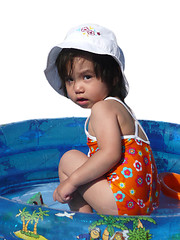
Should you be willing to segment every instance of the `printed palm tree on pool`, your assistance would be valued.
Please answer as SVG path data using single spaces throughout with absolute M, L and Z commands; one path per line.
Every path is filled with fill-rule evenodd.
M 133 230 L 129 229 L 127 230 L 129 231 L 128 236 L 129 236 L 128 240 L 140 240 L 138 239 L 144 240 L 148 240 L 152 238 L 152 234 L 149 233 L 149 230 L 146 230 L 143 226 L 141 221 L 139 220 L 142 220 L 150 222 L 154 224 L 156 224 L 155 220 L 149 217 L 139 217 L 133 218 L 132 216 L 133 226 Z
M 21 220 L 23 224 L 23 229 L 21 231 L 15 232 L 15 235 L 21 238 L 21 236 L 19 235 L 23 234 L 30 237 L 39 237 L 38 233 L 37 232 L 37 225 L 40 218 L 43 221 L 44 216 L 48 216 L 50 215 L 46 213 L 50 211 L 42 211 L 41 207 L 40 209 L 39 207 L 39 212 L 35 212 L 37 211 L 35 209 L 31 215 L 27 210 L 26 212 L 26 207 L 21 211 L 20 209 L 19 212 L 16 216 L 16 217 L 21 216 Z M 28 227 L 29 223 L 33 224 L 34 222 L 34 227 L 33 232 L 28 230 Z
M 23 227 L 22 231 L 25 232 L 27 232 L 27 227 L 31 217 L 31 215 L 27 210 L 26 212 L 26 207 L 21 211 L 20 209 L 19 212 L 16 216 L 16 217 L 21 216 L 21 220 L 23 223 Z M 27 223 L 24 222 L 27 220 Z
M 128 236 L 129 236 L 128 240 L 145 239 L 151 239 L 151 235 L 149 232 L 149 230 L 145 230 L 145 229 L 142 224 L 142 220 L 150 222 L 154 224 L 156 224 L 156 221 L 155 223 L 154 219 L 147 217 L 122 217 L 108 216 L 99 214 L 99 215 L 102 219 L 96 221 L 91 224 L 89 228 L 90 230 L 96 227 L 96 226 L 105 225 L 107 226 L 102 236 L 102 239 L 105 240 L 109 239 L 109 235 L 111 238 L 115 232 L 115 228 L 120 229 L 123 231 L 126 230 L 128 230 Z M 128 222 L 132 222 L 133 224 L 133 230 L 129 229 L 125 224 L 130 223 Z
M 115 233 L 114 228 L 120 228 L 122 230 L 128 230 L 128 229 L 124 224 L 128 222 L 129 220 L 128 218 L 118 217 L 102 215 L 100 214 L 99 216 L 103 218 L 103 219 L 98 220 L 94 222 L 90 225 L 90 229 L 92 229 L 97 226 L 104 225 L 108 226 L 105 228 L 102 238 L 103 240 L 108 239 L 109 239 L 109 235 L 113 237 L 114 231 Z
M 40 209 L 39 207 L 39 212 L 36 212 L 36 210 L 34 211 L 31 217 L 32 224 L 34 220 L 35 223 L 34 225 L 34 229 L 33 233 L 37 235 L 37 225 L 39 221 L 40 218 L 43 222 L 43 218 L 44 216 L 48 216 L 50 215 L 46 213 L 50 211 L 42 211 L 41 207 Z

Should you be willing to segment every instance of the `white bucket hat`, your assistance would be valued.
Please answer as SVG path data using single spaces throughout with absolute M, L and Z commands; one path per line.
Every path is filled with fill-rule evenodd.
M 116 38 L 113 32 L 108 29 L 98 25 L 94 24 L 84 24 L 73 28 L 68 32 L 63 42 L 52 48 L 48 56 L 47 66 L 44 72 L 49 83 L 57 92 L 63 96 L 65 96 L 63 90 L 61 87 L 61 82 L 56 65 L 56 60 L 59 54 L 63 48 L 72 48 L 86 51 L 91 52 L 96 54 L 109 55 L 113 57 L 118 63 L 121 69 L 124 80 L 127 87 L 128 85 L 125 75 L 124 76 L 125 61 L 123 53 L 119 46 L 118 46 Z

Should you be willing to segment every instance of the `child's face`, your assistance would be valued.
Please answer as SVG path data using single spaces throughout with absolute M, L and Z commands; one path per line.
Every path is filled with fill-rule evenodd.
M 107 87 L 106 83 L 101 81 L 101 78 L 97 78 L 95 73 L 94 70 L 94 66 L 91 60 L 81 57 L 75 57 L 73 62 L 73 66 L 71 68 L 70 63 L 69 63 L 67 67 L 68 77 L 65 84 L 68 96 L 73 102 L 80 106 L 84 108 L 92 108 L 93 105 L 97 102 L 102 100 L 106 97 L 108 96 L 109 91 Z

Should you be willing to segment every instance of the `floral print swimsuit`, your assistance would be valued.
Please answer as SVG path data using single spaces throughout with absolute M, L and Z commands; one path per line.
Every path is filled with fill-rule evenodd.
M 112 97 L 109 97 L 104 100 L 112 99 L 117 101 L 124 106 L 134 119 L 135 123 L 135 135 L 122 136 L 122 155 L 120 160 L 118 164 L 114 167 L 105 175 L 114 195 L 116 202 L 118 210 L 118 215 L 149 215 L 153 210 L 157 208 L 159 204 L 160 188 L 160 183 L 158 177 L 157 169 L 150 145 L 150 141 L 146 141 L 138 137 L 138 133 L 139 127 L 141 128 L 147 139 L 148 139 L 143 129 L 140 124 L 135 117 L 123 102 L 116 98 Z M 91 156 L 98 150 L 98 146 L 96 138 L 90 135 L 86 129 L 89 118 L 85 122 L 85 131 L 88 140 L 87 144 L 89 147 L 89 156 Z

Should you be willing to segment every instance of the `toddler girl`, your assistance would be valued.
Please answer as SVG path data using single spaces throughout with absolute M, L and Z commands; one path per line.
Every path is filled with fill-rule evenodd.
M 60 184 L 55 190 L 53 195 L 54 199 L 62 203 L 68 203 L 71 210 L 82 212 L 91 213 L 93 208 L 100 214 L 123 215 L 143 215 L 150 214 L 159 204 L 160 185 L 158 178 L 157 170 L 148 138 L 140 124 L 129 107 L 125 104 L 124 100 L 128 92 L 128 84 L 124 74 L 124 57 L 122 52 L 117 43 L 115 35 L 109 30 L 103 27 L 92 24 L 77 26 L 69 31 L 63 43 L 53 48 L 49 54 L 47 67 L 45 71 L 46 76 L 50 84 L 58 93 L 71 99 L 73 102 L 82 107 L 91 109 L 91 114 L 85 123 L 85 132 L 87 136 L 87 144 L 89 147 L 89 152 L 88 156 L 81 152 L 76 150 L 71 150 L 65 153 L 62 157 L 59 164 L 59 172 Z

